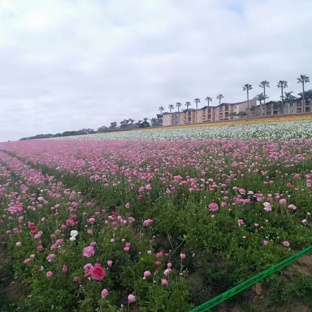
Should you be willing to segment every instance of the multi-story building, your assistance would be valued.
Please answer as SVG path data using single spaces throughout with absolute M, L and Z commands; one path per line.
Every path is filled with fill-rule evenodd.
M 223 103 L 217 106 L 205 106 L 199 109 L 187 109 L 179 113 L 177 112 L 168 113 L 168 112 L 163 113 L 163 126 L 181 125 L 190 124 L 218 121 L 235 119 L 239 118 L 240 114 L 244 112 L 248 113 L 248 101 L 233 103 Z M 256 100 L 249 100 L 249 108 L 256 107 Z M 249 110 L 252 111 L 252 109 Z

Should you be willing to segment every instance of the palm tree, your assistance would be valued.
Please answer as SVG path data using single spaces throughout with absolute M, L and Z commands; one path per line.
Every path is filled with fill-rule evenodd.
M 170 114 L 173 108 L 174 110 L 174 105 L 172 104 L 171 103 L 168 107 L 169 111 L 170 109 Z
M 259 87 L 263 88 L 264 100 L 264 108 L 266 108 L 265 101 L 268 97 L 266 97 L 266 88 L 269 87 L 270 87 L 269 84 L 269 82 L 265 80 L 263 81 L 261 81 Z M 260 111 L 261 109 L 261 103 L 260 105 Z M 266 110 L 264 113 L 266 114 Z
M 277 87 L 280 88 L 281 88 L 281 92 L 282 106 L 281 105 L 282 109 L 282 114 L 284 114 L 284 89 L 288 87 L 288 85 L 287 81 L 282 80 L 281 79 L 278 83 Z
M 305 98 L 305 83 L 306 83 L 310 82 L 310 78 L 306 75 L 300 75 L 299 79 L 298 77 L 297 79 L 297 83 L 301 83 L 302 85 L 302 92 L 303 96 L 302 97 L 302 109 L 303 111 L 301 112 L 304 112 L 304 108 L 305 108 L 304 104 Z
M 219 105 L 221 105 L 221 101 L 224 97 L 223 94 L 218 94 L 216 98 L 217 99 L 219 100 Z
M 285 92 L 285 102 L 290 104 L 290 106 L 292 106 L 294 101 L 296 100 L 296 97 L 292 95 L 293 91 L 289 91 L 291 92 Z
M 212 98 L 207 96 L 205 100 L 208 102 L 208 109 L 209 107 L 210 101 L 212 101 Z
M 243 91 L 246 91 L 247 93 L 247 106 L 248 114 L 250 114 L 250 110 L 249 95 L 249 91 L 253 89 L 252 85 L 248 84 L 245 84 L 243 87 Z
M 194 101 L 196 104 L 196 111 L 198 108 L 198 103 L 200 103 L 200 99 L 199 98 L 195 98 Z
M 261 113 L 262 101 L 266 101 L 264 100 L 268 99 L 268 96 L 265 96 L 264 93 L 262 93 L 258 94 L 255 98 L 254 96 L 254 100 L 255 100 L 260 102 L 260 115 L 261 117 Z
M 164 112 L 164 107 L 160 106 L 159 109 L 159 110 L 162 115 L 163 110 Z
M 181 104 L 182 103 L 178 102 L 177 101 L 176 106 L 178 109 L 178 113 L 181 111 L 179 110 L 181 106 Z
M 187 108 L 188 110 L 189 106 L 191 106 L 191 103 L 190 102 L 186 102 L 185 105 Z
M 195 98 L 194 101 L 196 104 L 195 120 L 195 123 L 197 123 L 197 115 L 198 103 L 200 103 L 200 99 L 199 98 Z

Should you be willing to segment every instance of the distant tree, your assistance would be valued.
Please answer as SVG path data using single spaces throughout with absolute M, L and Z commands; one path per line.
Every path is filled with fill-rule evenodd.
M 151 126 L 149 122 L 148 121 L 147 122 L 148 118 L 143 118 L 143 122 L 140 123 L 139 127 L 142 128 L 146 128 Z
M 248 114 L 244 111 L 240 111 L 237 115 L 237 116 L 242 117 L 247 115 Z
M 301 75 L 299 76 L 301 77 L 297 78 L 297 82 L 302 84 L 302 108 L 303 110 L 305 106 L 304 104 L 305 99 L 306 101 L 305 96 L 305 83 L 306 83 L 310 82 L 310 78 L 306 75 Z
M 243 87 L 243 91 L 246 91 L 247 93 L 247 103 L 248 113 L 250 112 L 250 108 L 249 97 L 249 91 L 253 89 L 252 85 L 248 84 L 245 84 Z
M 186 102 L 185 105 L 187 108 L 188 110 L 189 106 L 191 106 L 191 103 L 190 102 Z
M 130 125 L 134 125 L 133 124 L 135 120 L 134 120 L 130 118 L 129 117 L 128 121 Z
M 110 124 L 110 128 L 109 126 L 110 129 L 115 129 L 117 126 L 117 122 L 113 121 L 115 122 L 111 122 Z
M 170 114 L 174 108 L 174 105 L 172 104 L 171 103 L 168 107 L 170 111 Z
M 155 118 L 151 118 L 151 126 L 154 127 L 158 125 L 158 120 Z
M 102 133 L 108 131 L 108 128 L 105 126 L 101 126 L 103 127 L 99 127 L 97 130 L 97 132 Z
M 164 112 L 164 107 L 160 106 L 159 109 L 159 110 L 162 115 L 163 110 Z
M 218 94 L 216 98 L 217 99 L 219 100 L 219 105 L 221 105 L 221 101 L 224 97 L 223 94 Z
M 281 88 L 281 93 L 282 105 L 281 103 L 282 110 L 282 114 L 284 114 L 284 89 L 288 87 L 288 85 L 287 81 L 282 80 L 281 79 L 278 83 L 277 87 L 280 88 Z

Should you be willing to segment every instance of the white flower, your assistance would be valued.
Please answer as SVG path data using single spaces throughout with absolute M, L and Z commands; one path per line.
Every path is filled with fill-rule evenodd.
M 74 230 L 73 229 L 70 233 L 71 238 L 72 237 L 76 237 L 78 235 L 78 231 Z
M 72 237 L 71 236 L 69 240 L 73 242 L 74 240 L 75 242 L 76 238 L 77 237 L 73 236 Z

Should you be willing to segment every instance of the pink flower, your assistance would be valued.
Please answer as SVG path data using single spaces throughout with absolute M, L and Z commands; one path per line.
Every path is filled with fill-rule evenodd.
M 254 225 L 255 227 L 259 227 L 259 224 L 255 223 Z
M 161 279 L 161 284 L 164 285 L 168 285 L 168 283 L 167 279 Z
M 96 246 L 98 244 L 95 242 L 91 242 L 90 245 L 92 247 Z
M 69 219 L 67 220 L 66 221 L 66 225 L 70 226 L 74 226 L 75 222 L 73 220 Z
M 127 252 L 129 252 L 130 248 L 128 247 L 124 247 L 124 251 Z
M 129 303 L 133 303 L 136 302 L 136 297 L 132 294 L 131 293 L 128 297 L 128 301 Z
M 95 218 L 89 218 L 88 222 L 92 224 L 96 223 L 95 222 Z
M 130 203 L 126 203 L 125 208 L 129 209 L 130 207 Z
M 73 281 L 79 283 L 77 284 L 81 284 L 81 278 L 76 276 L 73 278 Z
M 145 271 L 144 274 L 145 279 L 146 278 L 150 276 L 151 276 L 151 272 L 149 271 Z
M 283 244 L 283 246 L 288 247 L 290 246 L 290 243 L 288 241 L 284 241 Z
M 55 244 L 58 246 L 62 245 L 64 241 L 63 239 L 58 239 L 58 241 L 57 239 Z
M 244 220 L 242 219 L 238 219 L 238 226 L 240 226 L 244 224 Z
M 88 231 L 87 229 L 87 234 L 92 235 L 93 233 L 93 231 L 89 229 Z
M 102 298 L 106 298 L 107 297 L 109 293 L 107 289 L 103 289 L 101 292 L 101 296 Z
M 167 265 L 168 268 L 172 268 L 172 263 L 169 262 Z
M 308 220 L 304 219 L 301 221 L 303 224 L 307 223 L 307 221 Z
M 68 271 L 68 267 L 65 265 L 63 265 L 62 272 L 65 273 Z
M 286 203 L 286 199 L 280 199 L 279 202 L 280 205 L 285 205 Z
M 147 227 L 151 225 L 153 222 L 153 220 L 149 219 L 148 219 L 143 222 L 143 226 Z
M 292 204 L 290 204 L 289 206 L 288 204 L 288 209 L 292 210 L 296 210 L 296 206 Z
M 155 264 L 157 266 L 161 265 L 161 262 L 160 261 L 156 261 Z
M 270 203 L 266 202 L 263 203 L 264 207 L 264 210 L 268 211 L 272 211 L 272 207 Z
M 27 263 L 31 262 L 31 258 L 28 258 L 24 260 L 24 264 L 29 264 Z
M 89 257 L 93 256 L 95 252 L 93 247 L 91 246 L 87 246 L 89 247 L 85 247 L 83 250 L 83 256 L 88 257 Z
M 51 262 L 55 260 L 56 256 L 55 254 L 51 254 L 49 255 L 48 255 L 46 259 L 49 261 L 47 262 Z
M 159 258 L 163 257 L 163 253 L 162 252 L 158 252 L 156 255 L 157 258 Z
M 21 242 L 17 242 L 16 245 L 17 247 L 21 247 L 22 243 Z
M 181 259 L 185 259 L 186 257 L 186 255 L 182 253 L 181 252 L 180 257 Z
M 210 211 L 217 211 L 219 209 L 218 204 L 214 203 L 210 203 L 209 206 Z
M 172 269 L 168 268 L 164 271 L 164 275 L 168 276 L 171 272 L 171 270 Z
M 107 263 L 108 266 L 111 267 L 113 263 L 113 261 L 112 260 L 108 260 Z
M 85 265 L 84 268 L 86 274 L 91 274 L 92 268 L 93 270 L 93 265 L 90 263 L 89 263 Z
M 46 277 L 50 278 L 50 277 L 54 276 L 53 275 L 52 271 L 48 271 L 46 274 Z
M 267 241 L 263 241 L 263 246 L 267 246 L 268 244 L 268 242 Z
M 104 279 L 105 275 L 105 271 L 101 266 L 101 265 L 97 263 L 92 269 L 91 271 L 91 275 L 92 279 L 96 280 L 101 281 Z

